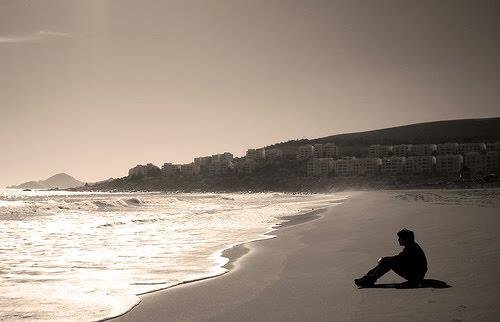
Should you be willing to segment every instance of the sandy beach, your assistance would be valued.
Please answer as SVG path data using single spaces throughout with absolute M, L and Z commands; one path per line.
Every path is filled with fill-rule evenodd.
M 353 192 L 349 200 L 322 213 L 293 221 L 274 232 L 277 238 L 254 242 L 235 247 L 225 253 L 230 259 L 229 272 L 221 276 L 160 291 L 141 296 L 141 302 L 129 312 L 112 321 L 456 321 L 497 321 L 500 315 L 497 298 L 500 279 L 498 272 L 500 265 L 500 223 L 498 219 L 500 190 L 481 190 L 459 191 L 434 190 L 430 191 L 401 191 Z M 378 257 L 399 253 L 401 249 L 397 242 L 396 232 L 404 227 L 415 231 L 417 241 L 427 254 L 429 268 L 426 278 L 443 281 L 452 287 L 437 288 L 398 289 L 391 287 L 356 289 L 352 279 L 361 276 L 376 264 Z M 403 279 L 390 272 L 377 282 L 381 284 L 400 283 Z

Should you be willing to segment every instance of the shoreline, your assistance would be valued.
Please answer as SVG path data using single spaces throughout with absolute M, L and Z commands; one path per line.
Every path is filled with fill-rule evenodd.
M 135 295 L 139 297 L 139 301 L 129 309 L 122 313 L 101 319 L 95 320 L 95 322 L 109 321 L 117 319 L 126 315 L 139 305 L 142 303 L 142 296 L 149 295 L 179 287 L 186 286 L 192 283 L 196 283 L 221 277 L 229 273 L 236 268 L 236 262 L 251 252 L 251 248 L 250 244 L 277 238 L 277 235 L 270 235 L 284 228 L 307 223 L 321 218 L 321 214 L 327 211 L 328 209 L 346 201 L 349 197 L 348 195 L 343 201 L 337 201 L 326 207 L 310 210 L 303 213 L 281 217 L 279 219 L 284 221 L 282 223 L 276 224 L 270 227 L 270 230 L 260 235 L 263 236 L 270 236 L 267 238 L 262 238 L 246 241 L 232 245 L 219 251 L 220 257 L 228 259 L 226 263 L 219 267 L 226 269 L 226 271 L 218 274 L 191 280 L 183 281 L 177 284 Z
M 219 278 L 212 278 L 157 292 L 142 297 L 139 305 L 114 321 L 141 321 L 164 320 L 187 321 L 226 321 L 275 320 L 300 321 L 308 320 L 325 321 L 350 321 L 455 320 L 495 320 L 500 312 L 495 301 L 500 280 L 497 273 L 500 256 L 496 246 L 500 241 L 498 231 L 500 224 L 497 219 L 498 204 L 439 204 L 422 200 L 403 200 L 396 198 L 394 191 L 358 192 L 339 206 L 331 207 L 316 220 L 307 221 L 307 225 L 296 224 L 276 231 L 277 238 L 262 240 L 245 244 L 246 250 L 237 248 L 244 256 L 237 255 L 230 272 Z M 395 289 L 389 286 L 403 280 L 391 272 L 378 281 L 387 287 L 359 290 L 354 286 L 353 279 L 362 275 L 375 264 L 378 257 L 397 253 L 401 250 L 394 239 L 395 232 L 404 227 L 415 230 L 417 239 L 428 256 L 429 270 L 425 278 L 442 280 L 449 284 L 450 288 Z M 485 193 L 479 190 L 476 195 L 461 198 L 477 198 Z
M 214 278 L 229 273 L 231 269 L 234 269 L 238 260 L 248 254 L 251 250 L 249 244 L 261 241 L 264 241 L 279 237 L 276 235 L 269 235 L 272 233 L 276 233 L 280 229 L 310 222 L 321 218 L 321 214 L 327 211 L 327 209 L 334 206 L 330 206 L 323 208 L 315 209 L 301 214 L 282 217 L 280 218 L 286 221 L 280 224 L 274 225 L 272 230 L 261 235 L 267 235 L 272 237 L 268 238 L 262 239 L 257 239 L 237 244 L 225 249 L 221 252 L 222 256 L 228 259 L 228 262 L 221 267 L 228 269 L 225 273 L 214 276 Z

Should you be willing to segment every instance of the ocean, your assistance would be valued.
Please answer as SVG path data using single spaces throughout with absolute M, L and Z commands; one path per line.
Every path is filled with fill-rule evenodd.
M 346 194 L 293 194 L 271 193 L 226 194 L 198 193 L 100 193 L 53 191 L 26 191 L 7 189 L 0 191 L 0 320 L 28 320 L 93 321 L 118 315 L 128 310 L 140 301 L 138 295 L 176 285 L 184 282 L 223 274 L 227 270 L 222 266 L 228 262 L 222 255 L 223 250 L 240 243 L 273 237 L 269 232 L 284 221 L 283 216 L 296 215 L 339 203 L 346 198 Z

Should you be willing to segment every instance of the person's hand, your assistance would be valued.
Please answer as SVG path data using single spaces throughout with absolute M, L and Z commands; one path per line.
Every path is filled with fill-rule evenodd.
M 388 261 L 392 259 L 392 257 L 388 256 L 390 257 L 383 257 L 379 258 L 378 263 L 381 263 L 383 261 Z

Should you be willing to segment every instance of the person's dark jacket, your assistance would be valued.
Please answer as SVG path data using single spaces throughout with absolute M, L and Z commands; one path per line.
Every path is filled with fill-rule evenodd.
M 405 246 L 402 252 L 397 255 L 392 257 L 404 271 L 405 271 L 416 277 L 418 279 L 422 279 L 425 275 L 427 271 L 427 260 L 424 252 L 421 248 L 416 242 L 412 242 Z

